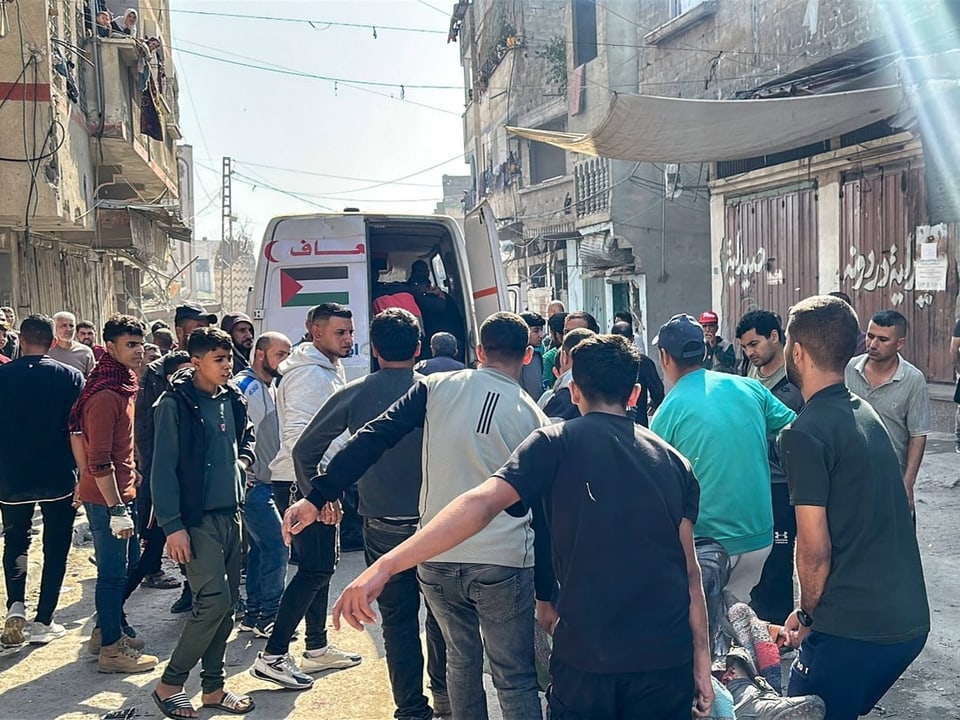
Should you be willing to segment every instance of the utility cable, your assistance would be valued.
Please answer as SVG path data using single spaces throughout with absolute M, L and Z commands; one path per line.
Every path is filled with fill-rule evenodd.
M 350 80 L 333 81 L 335 95 L 339 88 L 343 87 L 398 101 L 442 113 L 461 117 L 462 113 L 408 99 L 404 95 L 405 85 L 388 85 L 386 86 L 401 89 L 400 97 L 390 94 L 379 92 L 368 87 L 359 86 Z M 265 61 L 260 61 L 250 57 L 184 40 L 180 42 L 255 62 L 263 62 L 267 67 L 255 66 L 251 67 L 281 74 L 311 77 L 309 74 L 305 74 L 293 69 Z M 230 60 L 213 56 L 208 56 L 197 53 L 192 53 L 181 48 L 171 48 L 179 52 L 197 55 L 221 62 L 230 63 Z
M 340 27 L 369 30 L 373 29 L 428 34 L 447 35 L 447 30 L 435 30 L 424 28 L 389 26 L 372 23 L 356 23 L 311 19 L 291 18 L 271 16 L 254 15 L 235 13 L 177 9 L 179 8 L 170 8 L 170 12 L 191 15 L 265 21 L 282 22 L 308 25 L 316 29 L 325 29 L 329 27 Z M 320 28 L 316 26 L 327 26 Z
M 254 167 L 302 175 L 360 182 L 377 183 L 382 181 L 376 179 L 342 176 L 297 169 L 264 164 L 234 158 L 234 163 Z M 408 186 L 423 187 L 435 187 L 435 183 L 420 183 L 394 182 L 393 184 Z
M 387 87 L 399 90 L 412 89 L 445 90 L 463 90 L 462 86 L 448 85 L 407 84 L 407 83 L 358 80 L 321 75 L 292 69 L 285 69 L 232 60 L 209 55 L 182 48 L 176 48 L 177 52 L 198 57 L 243 67 L 294 76 L 345 84 L 378 87 Z

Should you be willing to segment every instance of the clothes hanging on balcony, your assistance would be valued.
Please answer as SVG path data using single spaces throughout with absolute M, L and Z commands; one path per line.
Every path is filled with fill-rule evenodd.
M 163 128 L 159 97 L 156 84 L 153 77 L 148 77 L 147 88 L 143 91 L 141 101 L 140 132 L 158 141 L 164 141 Z
M 75 103 L 79 103 L 79 90 L 73 76 L 73 72 L 75 68 L 75 64 L 65 58 L 58 48 L 53 48 L 53 66 L 55 71 L 65 78 L 67 94 L 69 100 Z

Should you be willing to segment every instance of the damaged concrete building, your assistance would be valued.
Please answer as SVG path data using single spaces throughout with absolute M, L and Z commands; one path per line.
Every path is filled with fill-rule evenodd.
M 145 319 L 164 316 L 190 289 L 190 146 L 178 146 L 178 79 L 171 58 L 168 0 L 112 1 L 34 0 L 2 4 L 6 26 L 0 41 L 0 211 L 0 304 L 13 306 L 20 318 L 35 311 L 50 314 L 65 309 L 99 326 L 112 312 L 126 312 Z
M 722 335 L 732 338 L 737 319 L 750 309 L 766 308 L 784 315 L 795 300 L 818 292 L 845 291 L 863 319 L 882 307 L 900 309 L 912 326 L 904 354 L 934 381 L 953 381 L 947 352 L 957 301 L 957 151 L 953 140 L 957 77 L 958 20 L 949 2 L 874 3 L 849 0 L 757 0 L 748 3 L 711 0 L 543 0 L 478 2 L 455 12 L 451 27 L 464 43 L 463 60 L 468 91 L 465 131 L 467 159 L 474 165 L 478 200 L 488 196 L 518 259 L 562 236 L 568 285 L 546 284 L 574 307 L 589 310 L 606 322 L 626 304 L 643 323 L 647 336 L 673 313 L 718 310 Z M 824 98 L 815 115 L 786 111 L 773 123 L 759 119 L 754 100 Z M 468 50 L 503 26 L 521 38 L 494 54 L 495 64 Z M 489 191 L 489 168 L 511 168 L 517 159 L 517 189 Z M 538 157 L 553 157 L 553 178 L 536 171 Z M 550 92 L 559 81 L 566 92 Z M 554 34 L 562 16 L 563 34 Z M 657 104 L 652 96 L 674 100 Z

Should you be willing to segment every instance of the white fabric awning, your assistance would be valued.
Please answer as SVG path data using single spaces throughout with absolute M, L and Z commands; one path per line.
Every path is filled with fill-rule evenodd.
M 587 155 L 635 161 L 680 163 L 734 160 L 776 153 L 832 138 L 896 115 L 908 101 L 900 85 L 800 97 L 750 100 L 702 100 L 640 95 L 615 95 L 605 118 L 596 129 L 584 134 L 506 127 L 507 131 L 515 135 Z

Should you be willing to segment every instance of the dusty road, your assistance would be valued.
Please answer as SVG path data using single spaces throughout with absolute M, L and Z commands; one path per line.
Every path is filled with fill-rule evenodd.
M 952 436 L 941 434 L 931 436 L 918 487 L 919 532 L 934 627 L 922 656 L 882 701 L 875 717 L 933 720 L 960 720 L 960 661 L 954 642 L 960 635 L 960 455 L 954 453 Z M 93 719 L 115 709 L 135 707 L 143 717 L 162 717 L 148 696 L 164 665 L 149 674 L 128 676 L 98 674 L 94 656 L 88 655 L 83 644 L 91 629 L 95 569 L 88 561 L 93 546 L 89 543 L 73 549 L 57 618 L 69 631 L 66 637 L 47 646 L 29 646 L 16 655 L 0 658 L 0 719 Z M 299 693 L 268 686 L 249 676 L 246 671 L 265 642 L 246 634 L 233 636 L 228 649 L 228 688 L 252 693 L 258 707 L 251 717 L 335 720 L 391 719 L 393 712 L 378 626 L 361 633 L 349 629 L 332 635 L 333 643 L 364 656 L 361 666 L 322 677 L 311 691 Z M 132 623 L 148 643 L 147 650 L 166 661 L 175 643 L 183 620 L 167 612 L 178 591 L 142 589 L 132 597 L 127 609 Z M 363 567 L 360 553 L 348 553 L 334 579 L 335 593 Z M 37 546 L 31 555 L 30 588 L 35 591 L 39 576 Z M 199 685 L 195 674 L 186 688 L 199 704 Z M 491 717 L 498 716 L 495 700 L 490 696 Z M 203 711 L 200 717 L 232 717 Z M 291 650 L 302 652 L 302 641 Z

